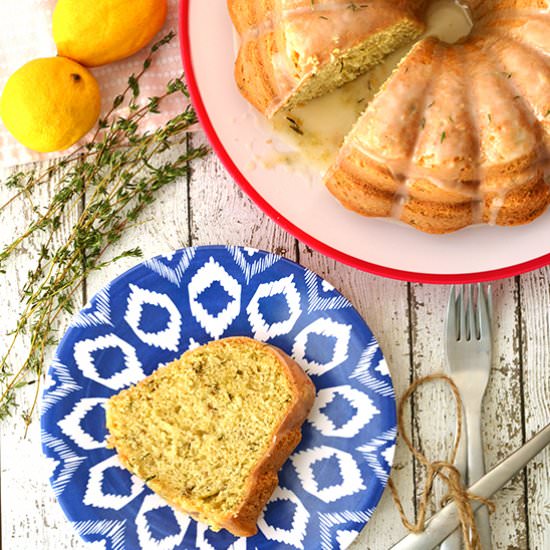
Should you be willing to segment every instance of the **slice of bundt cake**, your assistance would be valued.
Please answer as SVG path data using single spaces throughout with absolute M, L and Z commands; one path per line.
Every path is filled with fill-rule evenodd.
M 277 472 L 301 439 L 301 427 L 313 403 L 315 390 L 309 378 L 292 359 L 276 348 L 244 337 L 216 341 L 186 353 L 179 359 L 161 368 L 135 386 L 121 392 L 110 399 L 107 406 L 107 426 L 110 433 L 109 445 L 115 448 L 121 461 L 126 468 L 146 482 L 149 487 L 178 509 L 217 529 L 224 528 L 238 536 L 249 536 L 257 533 L 256 520 L 278 483 Z
M 241 45 L 235 67 L 236 82 L 244 97 L 269 118 L 279 111 L 321 96 L 354 79 L 379 63 L 384 57 L 417 38 L 424 31 L 424 24 L 416 17 L 416 10 L 424 4 L 424 0 L 371 0 L 367 2 L 351 2 L 347 0 L 260 0 L 228 0 L 229 10 L 235 27 L 241 38 Z

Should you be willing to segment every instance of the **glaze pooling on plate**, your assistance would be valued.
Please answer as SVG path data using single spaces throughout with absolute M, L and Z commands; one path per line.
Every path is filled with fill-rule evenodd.
M 402 48 L 388 56 L 378 65 L 353 81 L 322 97 L 275 115 L 271 121 L 276 132 L 290 145 L 300 150 L 292 155 L 279 155 L 278 162 L 290 160 L 293 166 L 302 171 L 310 170 L 312 165 L 319 168 L 323 175 L 335 160 L 344 139 L 367 106 L 414 44 L 408 44 Z M 430 5 L 425 17 L 426 27 L 423 37 L 434 36 L 447 43 L 452 44 L 469 35 L 473 25 L 469 12 L 451 0 L 437 0 Z M 297 132 L 290 120 L 295 120 L 301 133 Z M 235 52 L 237 55 L 239 42 L 237 39 Z M 315 181 L 321 182 L 318 176 Z
M 315 274 L 283 258 L 260 251 L 234 247 L 201 247 L 181 250 L 168 257 L 152 258 L 129 271 L 100 291 L 74 319 L 58 349 L 48 375 L 42 403 L 42 444 L 53 470 L 51 485 L 70 522 L 86 541 L 102 543 L 107 550 L 152 550 L 276 548 L 323 549 L 347 548 L 371 515 L 387 482 L 394 451 L 396 432 L 395 399 L 388 369 L 373 335 L 350 303 L 329 284 Z M 249 539 L 237 539 L 225 531 L 216 532 L 173 510 L 121 466 L 114 452 L 105 448 L 105 401 L 112 395 L 147 376 L 160 365 L 209 340 L 241 334 L 276 345 L 293 356 L 310 375 L 318 391 L 312 413 L 303 428 L 303 440 L 279 474 L 280 483 L 259 521 L 259 534 Z

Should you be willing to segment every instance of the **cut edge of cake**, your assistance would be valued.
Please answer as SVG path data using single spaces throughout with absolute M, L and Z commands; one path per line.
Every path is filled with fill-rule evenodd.
M 346 84 L 351 82 L 383 62 L 386 57 L 413 42 L 421 35 L 425 28 L 421 23 L 409 17 L 405 17 L 392 26 L 379 31 L 357 45 L 342 51 L 335 51 L 332 61 L 305 78 L 293 92 L 291 96 L 272 113 L 268 113 L 270 117 L 283 110 L 287 110 L 325 95 Z
M 398 15 L 397 10 L 376 28 L 366 33 L 362 40 L 350 40 L 341 47 L 335 43 L 329 54 L 325 51 L 321 58 L 313 57 L 307 59 L 306 66 L 295 66 L 293 60 L 299 56 L 272 27 L 271 18 L 275 18 L 273 2 L 262 3 L 253 7 L 248 0 L 227 0 L 230 16 L 241 41 L 234 68 L 235 80 L 242 96 L 269 119 L 279 113 L 327 94 L 359 77 L 382 62 L 389 55 L 414 42 L 425 30 L 425 23 L 417 16 L 424 4 L 424 0 L 420 0 L 409 9 L 405 9 Z M 339 7 L 344 11 L 364 10 L 368 5 L 343 4 Z M 316 31 L 322 32 L 323 15 L 316 15 L 319 27 Z M 322 13 L 312 4 L 312 13 Z M 279 66 L 284 66 L 283 75 Z M 324 9 L 324 5 L 319 5 L 319 9 Z M 249 34 L 254 39 L 247 39 Z M 306 13 L 296 9 L 301 14 Z

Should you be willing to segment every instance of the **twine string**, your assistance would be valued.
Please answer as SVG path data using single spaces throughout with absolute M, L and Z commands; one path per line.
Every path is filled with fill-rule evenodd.
M 463 539 L 467 550 L 482 550 L 481 544 L 475 520 L 475 516 L 472 506 L 473 501 L 481 502 L 492 513 L 496 507 L 493 502 L 468 491 L 464 484 L 459 471 L 454 465 L 463 433 L 463 404 L 458 388 L 452 379 L 444 374 L 432 374 L 414 381 L 401 398 L 398 405 L 398 429 L 403 440 L 414 457 L 426 470 L 426 479 L 418 506 L 417 520 L 414 524 L 408 520 L 395 485 L 390 478 L 389 487 L 403 523 L 410 532 L 419 533 L 425 531 L 426 517 L 435 481 L 438 477 L 447 486 L 447 495 L 442 499 L 441 507 L 454 500 L 457 508 Z M 448 460 L 430 462 L 426 456 L 414 446 L 405 428 L 404 415 L 405 406 L 412 395 L 419 387 L 430 381 L 443 381 L 450 387 L 455 400 L 456 432 L 453 446 Z

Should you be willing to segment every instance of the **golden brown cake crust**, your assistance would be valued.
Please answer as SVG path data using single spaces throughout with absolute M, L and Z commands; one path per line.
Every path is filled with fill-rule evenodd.
M 278 360 L 292 389 L 293 398 L 282 421 L 272 434 L 272 443 L 264 456 L 257 464 L 252 472 L 248 481 L 246 495 L 237 513 L 231 517 L 227 517 L 225 522 L 219 525 L 237 536 L 251 536 L 257 533 L 257 519 L 278 483 L 278 472 L 298 444 L 301 440 L 301 427 L 313 405 L 315 397 L 315 388 L 309 377 L 295 361 L 278 348 L 242 337 L 226 339 L 241 342 L 246 345 L 256 346 L 270 351 Z

